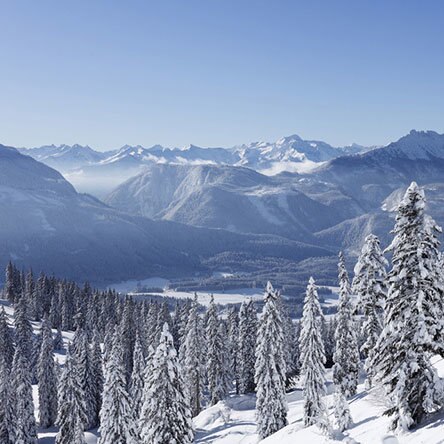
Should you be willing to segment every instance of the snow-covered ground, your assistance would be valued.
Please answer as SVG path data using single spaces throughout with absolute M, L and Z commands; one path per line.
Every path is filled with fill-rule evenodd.
M 381 391 L 375 389 L 367 391 L 362 382 L 358 388 L 358 393 L 350 401 L 350 407 L 354 425 L 344 433 L 333 432 L 330 438 L 323 435 L 316 426 L 305 428 L 302 421 L 303 413 L 303 406 L 302 389 L 297 389 L 287 395 L 289 409 L 288 416 L 289 425 L 261 442 L 265 444 L 318 444 L 341 442 L 352 444 L 375 444 L 379 443 L 390 444 L 444 444 L 444 412 L 436 414 L 421 426 L 409 433 L 403 433 L 395 436 L 387 431 L 389 419 L 382 415 L 385 408 L 384 395 Z M 241 444 L 253 444 L 259 441 L 256 431 L 255 412 L 255 398 L 252 394 L 247 396 L 233 396 L 203 411 L 195 418 L 196 438 L 196 443 Z M 330 408 L 330 419 L 333 423 L 333 400 L 331 380 L 331 371 L 327 371 L 328 390 L 327 403 Z M 444 360 L 436 356 L 433 360 L 442 378 L 444 378 Z
M 216 303 L 219 304 L 234 304 L 242 302 L 248 298 L 252 298 L 254 300 L 259 300 L 263 298 L 263 290 L 259 289 L 245 288 L 244 289 L 228 290 L 224 292 L 197 292 L 199 303 L 205 306 L 209 306 L 211 295 L 213 295 Z M 166 296 L 180 299 L 193 298 L 194 296 L 194 292 L 177 291 L 172 289 L 165 289 L 161 296 Z M 143 293 L 128 293 L 140 298 L 143 297 Z
M 169 287 L 170 281 L 164 278 L 156 277 L 140 280 L 130 280 L 110 285 L 108 288 L 113 289 L 122 294 L 126 293 L 141 299 L 147 294 L 134 292 L 137 287 L 159 288 L 163 290 L 160 296 L 171 297 L 180 299 L 193 298 L 195 292 L 177 291 Z M 247 298 L 251 298 L 254 300 L 262 299 L 264 294 L 263 289 L 257 288 L 242 288 L 238 289 L 212 292 L 197 292 L 200 304 L 207 306 L 210 301 L 211 294 L 213 294 L 216 304 L 234 304 L 243 302 Z M 216 274 L 221 277 L 230 276 L 230 274 L 220 272 Z
M 140 280 L 131 280 L 118 283 L 109 286 L 108 288 L 113 289 L 123 294 L 129 294 L 140 299 L 149 294 L 139 293 L 134 292 L 138 285 L 151 288 L 159 288 L 163 289 L 161 296 L 183 299 L 194 297 L 194 291 L 179 291 L 169 288 L 170 281 L 166 279 L 157 277 Z M 221 292 L 221 291 L 210 292 L 206 291 L 197 291 L 199 303 L 205 306 L 209 305 L 211 295 L 213 295 L 216 303 L 221 305 L 242 303 L 245 299 L 250 298 L 254 300 L 261 300 L 265 294 L 262 288 L 240 288 L 238 289 L 232 289 Z M 338 301 L 338 295 L 339 287 L 335 287 L 331 286 L 326 288 L 332 289 L 333 294 L 326 298 L 322 306 L 326 308 L 330 308 L 337 305 Z M 224 274 L 220 273 L 221 277 Z
M 164 278 L 158 277 L 154 277 L 141 280 L 129 280 L 113 284 L 108 286 L 109 289 L 113 289 L 120 293 L 129 293 L 134 291 L 139 285 L 143 287 L 157 288 L 161 288 L 163 289 L 167 287 L 170 282 L 169 280 Z

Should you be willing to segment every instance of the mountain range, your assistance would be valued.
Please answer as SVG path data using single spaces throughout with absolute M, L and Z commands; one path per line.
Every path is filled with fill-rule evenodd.
M 305 141 L 296 136 L 281 139 L 273 144 L 258 143 L 230 148 L 202 148 L 191 146 L 184 149 L 125 147 L 113 152 L 99 153 L 88 147 L 49 146 L 27 150 L 0 146 L 0 203 L 5 210 L 0 217 L 0 267 L 12 258 L 20 265 L 33 267 L 76 279 L 90 279 L 103 282 L 159 276 L 206 274 L 222 269 L 274 273 L 297 271 L 300 261 L 311 258 L 329 258 L 343 248 L 350 257 L 357 255 L 366 235 L 372 232 L 380 236 L 383 244 L 388 245 L 394 220 L 392 213 L 408 184 L 413 180 L 425 187 L 430 211 L 440 225 L 444 225 L 444 136 L 432 131 L 413 131 L 385 147 L 364 148 L 359 146 L 336 148 L 323 142 Z M 74 182 L 74 188 L 65 178 L 87 178 L 89 191 L 102 199 L 77 192 L 82 189 Z M 326 259 L 329 272 L 334 280 L 334 261 Z
M 127 212 L 157 219 L 177 221 L 191 225 L 225 229 L 241 233 L 274 234 L 297 240 L 302 240 L 335 250 L 346 249 L 353 254 L 357 254 L 365 236 L 371 232 L 379 234 L 386 243 L 389 239 L 389 233 L 393 220 L 389 210 L 395 207 L 407 185 L 414 180 L 428 189 L 429 204 L 433 214 L 440 223 L 444 223 L 444 217 L 437 202 L 440 198 L 441 185 L 444 181 L 444 136 L 432 131 L 423 132 L 414 131 L 387 146 L 355 154 L 348 154 L 318 163 L 309 171 L 296 173 L 284 172 L 269 177 L 251 169 L 225 165 L 152 165 L 139 174 L 120 185 L 105 198 L 108 204 Z
M 193 145 L 182 148 L 168 148 L 158 145 L 147 148 L 140 146 L 132 146 L 126 145 L 117 150 L 104 152 L 96 151 L 88 146 L 72 145 L 52 145 L 26 149 L 22 147 L 21 152 L 58 170 L 81 192 L 87 192 L 101 198 L 125 180 L 141 172 L 147 166 L 158 164 L 191 165 L 226 165 L 247 167 L 270 175 L 285 171 L 306 171 L 320 163 L 347 154 L 353 154 L 369 150 L 369 148 L 354 144 L 346 147 L 334 147 L 322 141 L 304 140 L 296 135 L 282 138 L 273 143 L 261 142 L 240 145 L 230 148 L 203 148 Z

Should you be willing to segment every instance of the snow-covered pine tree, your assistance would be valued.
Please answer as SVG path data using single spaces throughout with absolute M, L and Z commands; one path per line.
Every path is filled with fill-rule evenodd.
M 25 287 L 24 296 L 26 300 L 27 315 L 34 320 L 36 320 L 34 310 L 35 287 L 34 276 L 31 268 L 26 275 L 25 282 Z
M 229 313 L 228 318 L 228 367 L 230 374 L 231 380 L 234 380 L 234 385 L 236 394 L 239 394 L 239 367 L 238 363 L 239 333 L 239 319 L 238 314 L 235 308 L 232 308 Z
M 185 340 L 187 332 L 186 330 L 189 314 L 191 307 L 191 300 L 187 299 L 185 303 L 181 305 L 179 316 L 180 319 L 178 320 L 179 326 L 178 324 L 179 346 L 179 350 Z M 182 359 L 180 355 L 179 357 L 182 363 Z
M 142 400 L 144 385 L 144 373 L 146 365 L 141 342 L 140 337 L 137 332 L 135 342 L 133 357 L 133 368 L 131 376 L 129 391 L 130 396 L 132 405 L 133 412 L 136 419 L 140 418 L 140 414 L 142 406 Z
M 255 356 L 257 332 L 257 313 L 253 302 L 250 298 L 249 302 L 244 301 L 241 305 L 239 315 L 239 353 L 238 357 L 240 389 L 240 393 L 244 394 L 253 392 L 255 389 L 255 384 L 254 380 L 256 356 Z
M 94 402 L 95 414 L 93 423 L 98 426 L 99 420 L 100 411 L 102 403 L 103 382 L 103 375 L 102 354 L 101 350 L 99 333 L 96 331 L 93 336 L 93 339 L 91 351 L 91 359 L 93 374 Z
M 285 394 L 286 372 L 283 324 L 278 303 L 278 295 L 268 281 L 265 293 L 265 304 L 260 319 L 257 340 L 255 370 L 255 380 L 257 391 L 256 409 L 257 429 L 260 438 L 265 438 L 287 425 L 287 404 Z
M 202 349 L 204 342 L 201 319 L 198 313 L 198 300 L 196 294 L 190 309 L 187 325 L 187 332 L 185 340 L 181 348 L 183 359 L 184 382 L 189 403 L 193 416 L 196 416 L 201 410 L 201 405 L 202 391 L 205 378 L 205 372 Z
M 16 348 L 20 348 L 20 354 L 25 356 L 29 363 L 29 361 L 31 358 L 33 347 L 33 331 L 31 321 L 30 323 L 27 313 L 26 300 L 22 295 L 16 304 L 14 315 L 15 336 Z
M 37 368 L 37 372 L 39 384 L 38 386 L 39 400 L 39 421 L 42 428 L 47 428 L 55 424 L 57 416 L 57 379 L 54 358 L 52 332 L 50 324 L 47 318 L 42 322 L 42 343 Z
M 59 296 L 58 292 L 56 288 L 55 287 L 52 293 L 51 297 L 51 301 L 49 315 L 49 319 L 51 323 L 51 325 L 55 328 L 60 328 L 61 330 L 61 308 L 59 302 Z
M 145 335 L 144 333 L 145 342 L 148 346 L 152 345 L 154 349 L 154 347 L 158 338 L 157 324 L 159 311 L 159 306 L 157 303 L 151 302 L 148 309 L 147 316 L 145 324 Z
M 59 325 L 58 329 L 57 327 L 57 332 L 54 338 L 53 346 L 55 351 L 61 351 L 65 348 L 64 347 L 62 332 Z
M 69 286 L 66 281 L 59 282 L 58 294 L 59 298 L 58 303 L 60 310 L 60 323 L 61 329 L 65 331 L 72 330 L 74 326 L 73 321 L 75 312 L 74 311 L 73 302 L 69 294 Z
M 141 444 L 166 443 L 189 444 L 193 442 L 192 420 L 191 413 L 184 390 L 181 372 L 173 342 L 167 323 L 165 322 L 158 346 L 153 358 L 152 370 L 148 376 L 145 385 L 142 410 L 140 420 Z
M 135 337 L 136 333 L 134 319 L 134 302 L 132 298 L 128 297 L 125 300 L 120 326 L 121 344 L 121 350 L 123 354 L 123 358 L 122 361 L 125 367 L 126 380 L 128 385 L 131 377 L 133 360 L 133 356 Z
M 221 319 L 219 325 L 219 335 L 222 339 L 221 346 L 221 353 L 223 357 L 223 370 L 221 374 L 221 389 L 224 394 L 224 397 L 229 393 L 233 386 L 232 369 L 230 365 L 229 354 L 228 329 L 228 323 Z
M 10 382 L 11 374 L 11 366 L 6 361 L 4 355 L 0 355 L 0 433 L 0 442 L 6 444 L 14 444 L 15 440 L 14 431 L 15 433 L 14 412 L 14 407 L 15 399 L 13 395 Z
M 36 312 L 39 318 L 49 315 L 51 299 L 49 281 L 45 274 L 42 272 L 37 280 L 36 287 L 36 294 L 34 311 Z
M 352 424 L 352 418 L 350 412 L 349 406 L 347 400 L 344 395 L 340 390 L 335 390 L 334 401 L 334 413 L 336 424 L 337 429 L 341 432 L 349 428 Z
M 37 369 L 40 353 L 42 342 L 42 336 L 41 332 L 33 335 L 32 340 L 32 350 L 30 362 L 31 374 L 31 380 L 32 384 L 36 384 L 38 382 Z
M 301 374 L 304 398 L 304 422 L 305 426 L 310 426 L 316 424 L 325 432 L 329 432 L 329 425 L 326 407 L 323 400 L 326 393 L 325 382 L 325 360 L 324 347 L 321 335 L 321 319 L 323 316 L 319 302 L 317 290 L 314 279 L 311 276 L 307 289 L 304 304 L 299 346 L 300 350 Z
M 443 403 L 442 383 L 430 361 L 430 353 L 442 353 L 444 344 L 441 338 L 443 333 L 442 292 L 442 282 L 440 277 L 437 234 L 440 230 L 432 219 L 425 214 L 425 200 L 424 193 L 414 181 L 409 187 L 397 210 L 393 242 L 389 248 L 393 253 L 392 268 L 388 276 L 388 292 L 385 306 L 384 327 L 376 346 L 376 352 L 373 361 L 377 371 L 376 378 L 385 388 L 390 407 L 384 414 L 391 416 L 391 429 L 409 429 L 421 422 L 425 415 L 440 408 Z
M 78 375 L 74 356 L 71 355 L 71 348 L 69 346 L 64 368 L 59 385 L 58 410 L 57 423 L 59 430 L 56 436 L 55 444 L 86 444 L 83 427 L 84 417 L 83 392 Z
M 213 405 L 220 401 L 226 395 L 226 388 L 224 382 L 224 376 L 225 366 L 224 361 L 225 357 L 223 353 L 224 351 L 224 339 L 219 328 L 220 321 L 217 315 L 217 309 L 214 300 L 214 296 L 211 294 L 210 304 L 207 313 L 206 333 L 207 349 L 206 359 L 207 367 L 208 388 L 210 397 L 210 404 Z
M 324 349 L 326 360 L 325 367 L 329 368 L 333 367 L 334 363 L 333 358 L 336 343 L 335 336 L 336 331 L 337 323 L 336 317 L 333 317 L 328 320 L 324 318 L 321 319 L 321 332 L 322 340 L 324 345 Z
M 339 261 L 338 265 L 339 273 L 339 300 L 335 336 L 336 344 L 333 358 L 334 362 L 333 371 L 333 381 L 337 389 L 347 398 L 355 394 L 357 389 L 359 372 L 359 354 L 354 322 L 353 321 L 353 309 L 351 301 L 351 291 L 343 254 L 339 253 Z
M 86 332 L 80 329 L 76 331 L 72 344 L 74 361 L 78 379 L 82 393 L 83 401 L 82 405 L 84 409 L 82 416 L 84 429 L 87 430 L 95 426 L 97 422 L 96 411 L 96 399 L 94 373 L 92 362 L 92 352 L 88 340 L 88 336 Z
M 277 303 L 280 313 L 283 325 L 284 339 L 285 337 L 284 346 L 284 355 L 286 370 L 286 385 L 288 385 L 293 377 L 297 374 L 298 368 L 298 348 L 297 339 L 295 339 L 296 330 L 293 322 L 290 316 L 289 311 L 283 300 L 281 295 L 277 292 Z
M 6 278 L 5 283 L 4 292 L 6 299 L 12 303 L 15 303 L 16 299 L 19 296 L 20 292 L 16 285 L 17 281 L 16 276 L 17 271 L 15 267 L 11 261 L 9 261 L 6 270 Z
M 23 444 L 37 444 L 37 432 L 36 421 L 34 415 L 34 406 L 32 394 L 32 389 L 30 367 L 29 361 L 24 354 L 22 347 L 18 344 L 15 352 L 11 374 L 12 380 L 14 403 L 13 410 L 14 418 L 14 429 L 13 433 L 14 437 L 13 442 Z
M 164 301 L 160 306 L 157 314 L 156 325 L 155 329 L 156 329 L 154 346 L 157 347 L 158 344 L 162 333 L 164 323 L 167 322 L 170 329 L 171 331 L 172 321 L 171 315 L 170 313 L 168 304 Z
M 367 373 L 367 378 L 366 383 L 367 387 L 371 387 L 373 378 L 374 370 L 371 364 L 377 341 L 382 330 L 382 323 L 383 307 L 387 293 L 386 284 L 386 270 L 387 262 L 380 247 L 380 243 L 377 236 L 370 234 L 366 238 L 358 260 L 354 268 L 353 291 L 357 296 L 358 300 L 357 307 L 358 311 L 364 315 L 361 331 L 361 335 L 364 341 L 360 349 L 361 353 L 366 357 L 365 369 Z
M 127 391 L 126 370 L 122 360 L 122 347 L 117 333 L 113 337 L 112 349 L 107 352 L 107 357 L 104 374 L 105 378 L 103 393 L 102 407 L 100 413 L 100 426 L 99 430 L 101 435 L 97 444 L 139 444 L 139 437 L 136 425 L 136 419 L 133 414 L 129 395 Z
M 293 356 L 293 362 L 295 376 L 299 376 L 300 374 L 300 356 L 299 341 L 301 329 L 301 322 L 297 320 L 294 324 L 294 335 Z
M 12 330 L 8 324 L 8 319 L 3 306 L 0 312 L 0 359 L 3 358 L 5 364 L 8 371 L 9 372 L 12 365 L 14 354 L 14 346 Z

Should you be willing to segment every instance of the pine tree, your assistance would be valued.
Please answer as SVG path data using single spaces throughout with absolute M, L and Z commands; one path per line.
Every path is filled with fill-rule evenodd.
M 6 299 L 12 303 L 15 303 L 19 296 L 21 292 L 19 286 L 17 283 L 17 274 L 18 270 L 15 267 L 11 261 L 9 261 L 6 270 L 6 278 L 4 292 Z
M 39 384 L 38 388 L 39 394 L 39 418 L 40 426 L 47 428 L 51 426 L 55 423 L 57 416 L 57 379 L 55 367 L 53 348 L 53 343 L 51 327 L 48 320 L 46 318 L 42 324 L 42 335 L 43 339 L 37 369 L 38 378 Z
M 51 295 L 51 299 L 49 315 L 49 319 L 53 327 L 61 330 L 61 309 L 59 301 L 59 293 L 57 292 L 55 288 Z
M 379 240 L 377 236 L 371 234 L 366 237 L 364 245 L 357 263 L 354 269 L 355 276 L 353 280 L 353 292 L 357 295 L 358 299 L 357 308 L 364 316 L 361 332 L 364 342 L 360 349 L 361 353 L 367 358 L 365 365 L 365 369 L 367 373 L 367 378 L 366 383 L 367 387 L 371 387 L 374 374 L 374 370 L 371 365 L 377 341 L 382 330 L 382 315 L 387 291 L 385 282 L 386 278 L 386 268 L 387 262 L 381 250 Z
M 99 334 L 96 332 L 93 337 L 93 341 L 91 351 L 91 360 L 93 375 L 93 384 L 92 384 L 94 391 L 93 400 L 94 398 L 94 406 L 95 414 L 93 418 L 93 424 L 98 426 L 101 406 L 102 405 L 103 379 L 103 375 L 102 354 L 100 344 Z
M 4 355 L 0 355 L 0 433 L 0 442 L 6 444 L 14 444 L 15 440 L 15 429 L 14 410 L 15 398 L 12 392 L 12 388 L 10 383 L 11 373 L 11 365 L 6 362 Z
M 339 272 L 339 300 L 337 318 L 337 323 L 335 335 L 336 344 L 333 358 L 334 362 L 333 371 L 333 381 L 338 391 L 347 398 L 355 394 L 357 389 L 359 372 L 359 354 L 352 313 L 353 310 L 350 298 L 351 292 L 343 254 L 339 253 Z
M 207 365 L 207 370 L 208 386 L 210 397 L 210 403 L 213 405 L 220 401 L 226 394 L 226 388 L 224 382 L 225 363 L 224 362 L 224 339 L 221 334 L 219 326 L 220 322 L 217 315 L 217 309 L 212 294 L 207 315 L 206 331 L 207 351 L 206 359 Z
M 179 342 L 179 350 L 185 340 L 187 332 L 186 330 L 189 314 L 191 307 L 191 300 L 187 299 L 185 303 L 181 305 L 179 316 L 180 318 L 178 322 L 179 322 L 178 328 Z M 182 359 L 181 356 L 180 359 Z
M 297 374 L 299 365 L 298 360 L 298 354 L 299 356 L 297 340 L 295 337 L 296 333 L 295 327 L 287 308 L 284 304 L 281 295 L 277 292 L 277 305 L 282 319 L 284 336 L 285 337 L 284 346 L 284 355 L 286 370 L 286 385 L 288 385 L 293 377 Z
M 37 429 L 34 414 L 34 406 L 32 394 L 32 387 L 29 361 L 23 353 L 22 348 L 18 346 L 15 353 L 12 370 L 12 382 L 14 393 L 14 398 L 15 402 L 13 407 L 14 417 L 14 442 L 24 444 L 37 444 Z
M 131 398 L 133 412 L 136 419 L 140 418 L 140 414 L 142 406 L 142 400 L 144 385 L 144 373 L 146 365 L 139 334 L 137 332 L 135 342 L 133 358 L 133 368 L 130 383 L 129 393 Z
M 82 406 L 84 410 L 81 415 L 83 419 L 83 428 L 87 430 L 95 426 L 97 422 L 96 413 L 96 396 L 94 382 L 94 371 L 92 363 L 91 349 L 88 340 L 87 332 L 81 330 L 77 330 L 72 343 L 74 360 L 77 376 L 82 393 L 83 401 Z
M 20 349 L 20 354 L 24 355 L 28 361 L 31 358 L 33 347 L 33 331 L 32 326 L 28 318 L 26 304 L 26 300 L 22 295 L 19 299 L 16 305 L 14 315 L 15 337 L 16 347 Z
M 295 376 L 299 376 L 300 374 L 300 352 L 299 343 L 301 328 L 301 322 L 297 320 L 294 324 L 294 341 L 293 352 L 294 368 Z
M 37 370 L 40 353 L 41 349 L 42 341 L 42 334 L 38 333 L 33 335 L 32 340 L 32 350 L 30 362 L 31 374 L 31 378 L 32 384 L 37 384 L 38 380 Z
M 35 286 L 34 277 L 32 269 L 26 274 L 25 283 L 25 289 L 24 296 L 26 300 L 27 315 L 34 320 L 38 320 L 35 312 L 34 311 L 36 304 L 35 297 L 36 299 Z
M 324 348 L 321 335 L 321 320 L 323 316 L 319 302 L 317 290 L 314 279 L 310 278 L 304 302 L 303 316 L 302 321 L 300 339 L 300 353 L 301 371 L 304 399 L 304 422 L 305 426 L 310 426 L 316 423 L 323 431 L 328 432 L 329 426 L 326 408 L 323 399 L 326 393 L 325 382 L 325 368 L 324 370 L 325 359 Z
M 12 331 L 8 324 L 8 319 L 3 306 L 0 312 L 0 359 L 4 358 L 4 363 L 8 371 L 9 371 L 12 365 L 14 354 L 14 349 L 13 336 Z
M 353 421 L 351 416 L 350 411 L 347 400 L 343 393 L 339 390 L 336 389 L 334 399 L 334 413 L 337 427 L 340 432 L 342 432 L 347 429 L 351 426 Z
M 83 391 L 81 387 L 76 367 L 75 359 L 71 354 L 71 348 L 68 348 L 67 355 L 64 368 L 59 385 L 58 412 L 57 423 L 59 430 L 56 436 L 55 444 L 85 444 L 84 430 L 83 426 L 84 422 L 83 411 L 84 413 L 83 396 Z
M 230 376 L 234 383 L 236 394 L 239 394 L 239 365 L 238 360 L 239 354 L 238 350 L 239 348 L 239 318 L 236 311 L 233 307 L 229 312 L 228 319 L 228 368 L 230 372 Z
M 123 356 L 123 362 L 125 367 L 125 371 L 127 384 L 129 384 L 130 379 L 132 371 L 133 355 L 136 330 L 135 332 L 134 313 L 134 303 L 132 298 L 127 297 L 124 303 L 124 307 L 122 316 L 122 320 L 120 325 L 121 333 L 121 345 Z
M 181 349 L 184 363 L 184 382 L 187 393 L 189 397 L 189 404 L 194 417 L 201 411 L 201 402 L 205 373 L 204 369 L 202 347 L 204 342 L 203 338 L 201 320 L 198 311 L 198 300 L 196 294 L 191 306 L 187 324 L 187 334 L 185 340 Z
M 443 342 L 442 284 L 438 267 L 439 261 L 437 234 L 439 230 L 434 221 L 424 213 L 425 203 L 424 192 L 413 182 L 409 187 L 397 210 L 394 239 L 389 249 L 393 252 L 392 269 L 388 276 L 389 287 L 385 306 L 384 327 L 376 346 L 377 351 L 372 361 L 377 370 L 377 380 L 384 385 L 390 406 L 384 414 L 391 416 L 391 429 L 408 429 L 420 423 L 427 413 L 439 409 L 443 402 L 441 383 L 430 361 L 430 353 L 442 352 Z
M 141 444 L 164 443 L 172 443 L 189 444 L 193 442 L 192 421 L 191 412 L 185 395 L 183 382 L 175 348 L 173 343 L 173 339 L 169 332 L 168 324 L 165 322 L 157 349 L 153 358 L 152 371 L 146 381 L 143 399 L 143 404 L 140 421 L 141 439 Z
M 73 326 L 74 314 L 75 314 L 73 304 L 74 295 L 73 288 L 65 281 L 59 283 L 59 287 L 58 291 L 59 299 L 58 303 L 61 313 L 60 315 L 61 323 L 60 325 L 63 331 L 73 330 L 74 324 Z
M 101 435 L 97 444 L 139 444 L 139 438 L 136 425 L 136 419 L 133 414 L 129 395 L 127 391 L 126 370 L 122 360 L 122 347 L 116 334 L 112 344 L 112 349 L 107 352 L 107 359 L 105 364 L 103 396 L 102 407 L 100 413 L 100 426 L 99 430 Z
M 239 317 L 239 369 L 240 393 L 244 394 L 252 392 L 255 390 L 254 374 L 256 356 L 255 358 L 257 330 L 257 313 L 252 300 L 251 299 L 247 302 L 243 302 L 240 308 Z
M 287 405 L 285 395 L 286 367 L 285 362 L 285 350 L 283 324 L 278 304 L 278 295 L 268 281 L 265 294 L 265 303 L 259 325 L 257 340 L 255 371 L 255 381 L 257 389 L 256 412 L 258 434 L 262 439 L 274 433 L 287 425 Z
M 57 332 L 54 338 L 53 346 L 55 351 L 61 351 L 64 349 L 64 345 L 62 333 L 62 332 L 59 326 L 57 329 Z
M 324 345 L 324 349 L 326 360 L 325 367 L 329 368 L 333 367 L 334 363 L 333 357 L 336 345 L 335 334 L 336 336 L 337 321 L 336 317 L 333 317 L 328 320 L 324 318 L 321 319 L 321 330 L 322 340 Z

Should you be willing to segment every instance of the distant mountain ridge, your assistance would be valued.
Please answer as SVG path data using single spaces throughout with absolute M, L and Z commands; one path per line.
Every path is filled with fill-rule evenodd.
M 70 173 L 63 173 L 66 178 L 79 177 L 83 180 L 101 180 L 104 185 L 101 195 L 108 205 L 134 217 L 154 219 L 160 223 L 174 222 L 207 229 L 216 229 L 236 235 L 278 236 L 291 242 L 299 242 L 331 251 L 342 249 L 356 255 L 366 235 L 373 232 L 382 237 L 383 244 L 390 239 L 389 232 L 393 224 L 391 211 L 406 187 L 413 179 L 426 188 L 426 193 L 432 213 L 440 224 L 444 224 L 444 213 L 441 203 L 444 198 L 444 136 L 432 131 L 413 131 L 385 147 L 366 150 L 362 147 L 334 148 L 321 142 L 305 141 L 297 136 L 283 138 L 273 144 L 261 143 L 240 146 L 229 149 L 221 148 L 205 149 L 193 146 L 182 149 L 169 149 L 158 146 L 148 148 L 127 146 L 117 151 L 103 154 L 102 158 Z M 54 157 L 56 152 L 61 157 L 72 155 L 72 149 L 47 147 L 40 150 L 40 155 Z M 74 151 L 90 155 L 90 149 L 77 147 Z M 294 163 L 303 166 L 298 172 L 293 170 Z M 280 164 L 284 165 L 283 171 L 277 171 Z M 278 174 L 270 174 L 269 166 Z M 97 190 L 97 181 L 90 185 Z M 114 187 L 116 181 L 120 182 L 120 186 Z
M 354 144 L 347 147 L 334 147 L 325 142 L 312 140 L 304 140 L 296 135 L 284 137 L 273 143 L 261 142 L 240 145 L 229 148 L 204 148 L 192 145 L 182 148 L 168 148 L 158 145 L 147 148 L 140 146 L 132 146 L 126 145 L 119 149 L 103 153 L 94 150 L 88 146 L 75 145 L 71 146 L 64 145 L 58 146 L 52 145 L 27 149 L 20 149 L 21 152 L 59 170 L 80 191 L 90 193 L 102 198 L 119 184 L 142 171 L 144 167 L 156 164 L 197 165 L 202 164 L 240 166 L 247 167 L 269 175 L 277 174 L 283 171 L 302 172 L 309 170 L 318 164 L 346 154 L 354 154 L 363 152 L 373 148 Z
M 309 241 L 333 249 L 345 248 L 356 255 L 367 233 L 374 232 L 387 241 L 393 220 L 387 210 L 394 208 L 396 200 L 413 179 L 427 188 L 430 207 L 439 223 L 444 224 L 444 213 L 439 204 L 444 195 L 444 136 L 432 131 L 412 131 L 407 135 L 385 147 L 361 153 L 345 155 L 318 164 L 309 172 L 292 173 L 286 172 L 273 176 L 266 176 L 256 171 L 236 166 L 200 165 L 153 165 L 116 188 L 106 199 L 107 203 L 128 212 L 158 219 L 174 220 L 192 225 L 223 228 L 237 232 L 246 232 L 276 234 L 293 239 Z
M 316 243 L 313 232 L 327 228 L 344 220 L 363 213 L 358 204 L 331 188 L 329 192 L 333 197 L 329 202 L 303 192 L 304 188 L 293 175 L 267 176 L 248 168 L 225 165 L 189 165 L 153 164 L 138 175 L 125 182 L 115 189 L 105 200 L 110 205 L 126 212 L 156 219 L 170 220 L 196 226 L 227 229 L 234 232 L 272 234 L 278 235 L 292 239 Z

